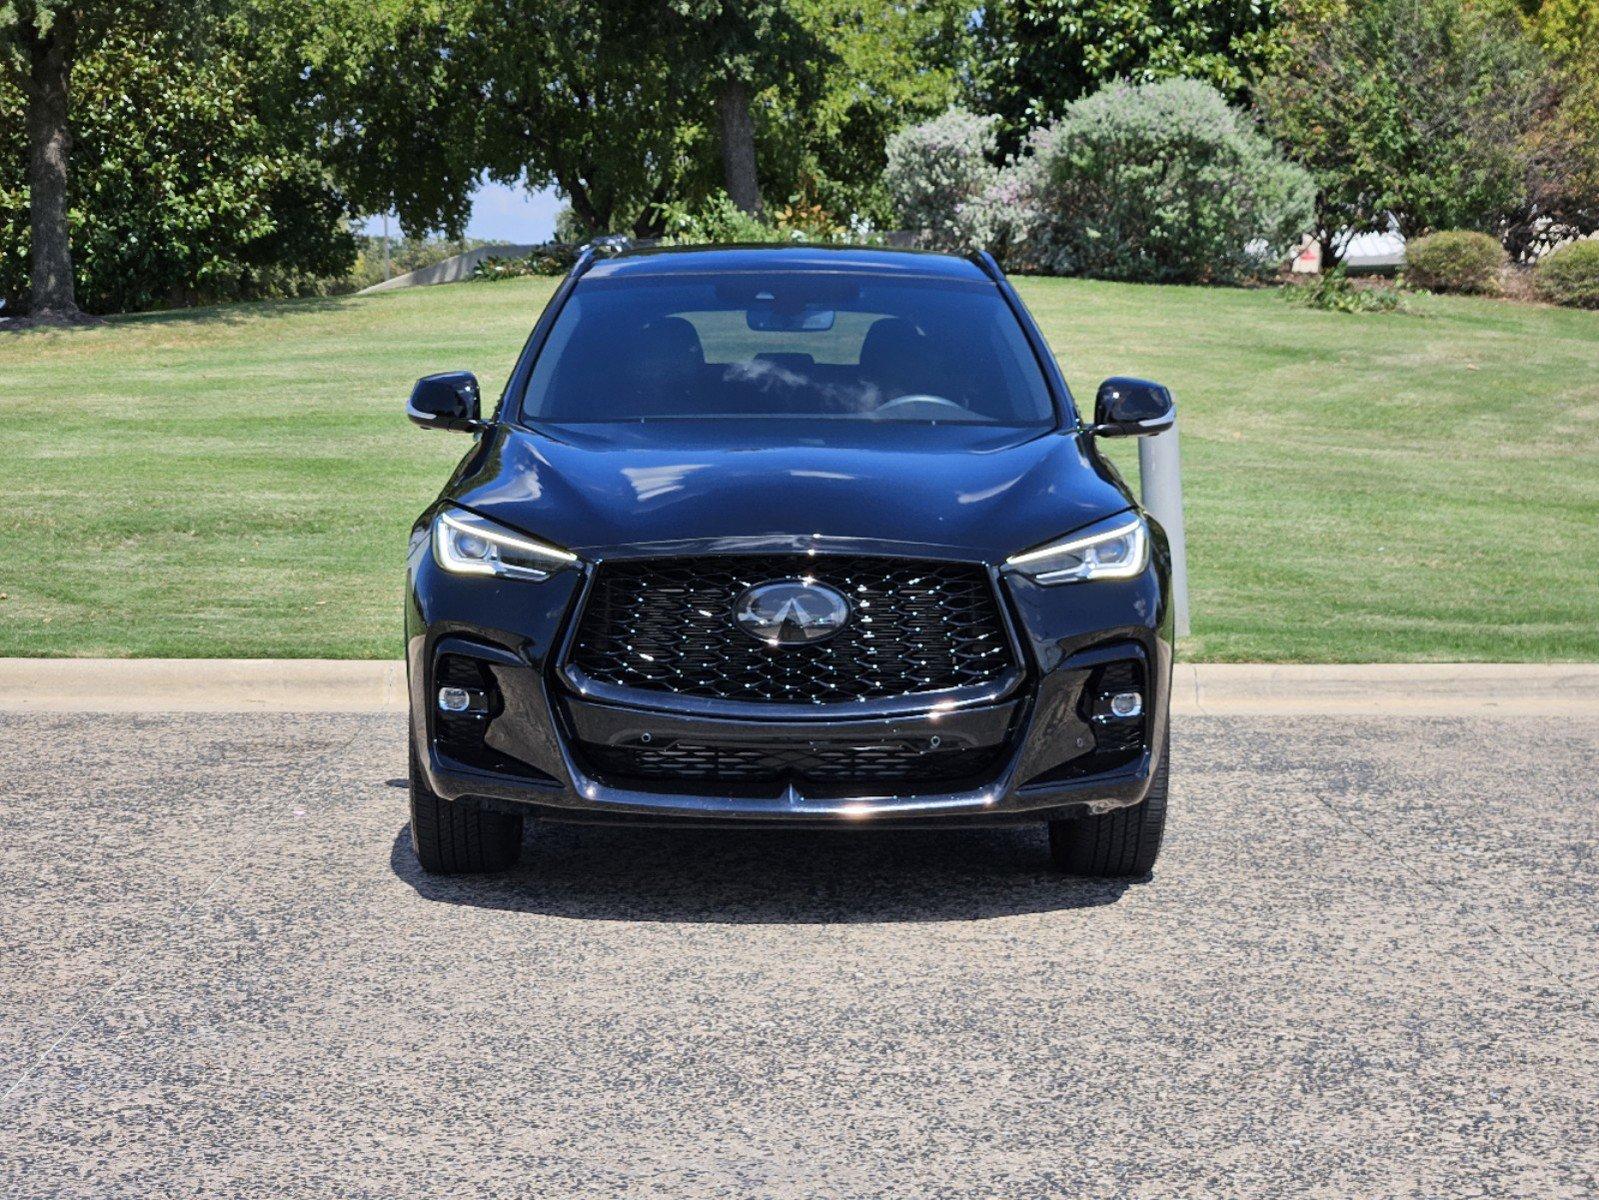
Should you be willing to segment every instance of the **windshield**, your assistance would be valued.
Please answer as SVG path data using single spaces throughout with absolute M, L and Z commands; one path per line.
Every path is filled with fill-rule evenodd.
M 535 364 L 523 397 L 523 420 L 571 423 L 719 417 L 784 417 L 1018 425 L 1053 424 L 1054 414 L 1045 380 L 1018 321 L 994 285 L 985 282 L 817 272 L 588 279 L 573 290 Z

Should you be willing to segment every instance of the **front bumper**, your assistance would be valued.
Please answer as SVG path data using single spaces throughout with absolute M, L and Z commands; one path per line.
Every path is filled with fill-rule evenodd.
M 1156 528 L 1150 565 L 1139 578 L 1043 589 L 1020 577 L 1003 578 L 999 586 L 1027 673 L 1023 685 L 1003 698 L 860 719 L 743 720 L 675 710 L 656 699 L 647 707 L 574 696 L 555 669 L 563 638 L 576 614 L 584 575 L 570 570 L 541 583 L 452 576 L 436 568 L 424 537 L 413 543 L 409 569 L 407 643 L 413 743 L 428 786 L 445 799 L 467 798 L 556 820 L 759 825 L 980 825 L 1030 822 L 1105 811 L 1142 802 L 1165 747 L 1171 655 L 1165 540 Z M 731 745 L 811 747 L 896 741 L 1003 749 L 978 776 L 942 787 L 834 783 L 825 787 L 788 785 L 765 792 L 699 779 L 668 786 L 616 776 L 594 762 L 582 747 L 672 742 L 683 737 Z M 442 655 L 467 655 L 479 662 L 499 700 L 483 734 L 488 758 L 468 762 L 439 737 L 434 670 Z M 1146 698 L 1140 749 L 1098 770 L 1092 722 L 1085 714 L 1084 690 L 1109 663 L 1138 662 Z

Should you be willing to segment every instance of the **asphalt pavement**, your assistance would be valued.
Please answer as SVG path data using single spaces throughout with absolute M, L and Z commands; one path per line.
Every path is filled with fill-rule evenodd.
M 498 878 L 438 881 L 420 874 L 405 835 L 403 718 L 390 712 L 0 715 L 0 1194 L 9 1197 L 1067 1197 L 1595 1197 L 1599 1186 L 1599 717 L 1179 716 L 1174 733 L 1173 802 L 1166 852 L 1153 878 L 1125 885 L 1068 881 L 1050 871 L 1042 831 L 761 833 L 533 827 L 521 868 Z

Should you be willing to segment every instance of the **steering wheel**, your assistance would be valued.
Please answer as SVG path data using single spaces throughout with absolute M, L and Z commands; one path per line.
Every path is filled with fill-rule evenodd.
M 928 394 L 908 394 L 886 402 L 878 406 L 875 411 L 880 413 L 900 406 L 917 405 L 928 405 L 955 410 L 964 414 L 969 414 L 969 410 L 964 406 L 946 398 Z

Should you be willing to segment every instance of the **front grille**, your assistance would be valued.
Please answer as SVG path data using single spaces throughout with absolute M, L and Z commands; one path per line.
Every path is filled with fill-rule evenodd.
M 600 565 L 578 627 L 569 662 L 589 680 L 624 688 L 730 701 L 802 704 L 875 701 L 998 684 L 1011 678 L 1016 669 L 990 579 L 978 565 L 854 556 L 775 555 L 631 560 Z M 842 592 L 852 605 L 851 619 L 834 638 L 808 645 L 770 647 L 748 636 L 733 624 L 733 604 L 750 586 L 797 577 L 811 579 Z
M 753 746 L 749 745 L 720 745 L 681 741 L 661 747 L 584 746 L 584 755 L 601 774 L 623 783 L 637 781 L 646 786 L 663 783 L 714 783 L 718 786 L 770 791 L 791 780 L 812 795 L 873 785 L 918 788 L 936 784 L 947 788 L 993 776 L 1008 749 L 1004 746 L 933 749 L 913 744 L 884 742 L 871 744 L 823 743 Z

